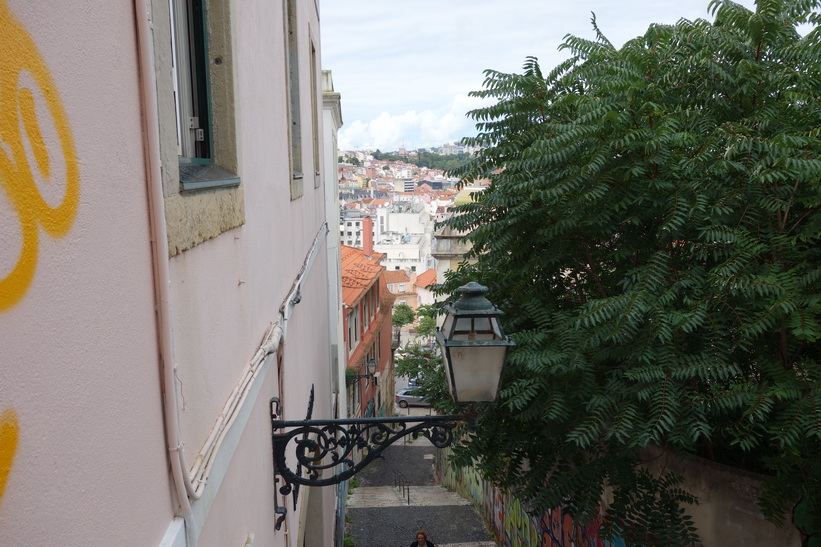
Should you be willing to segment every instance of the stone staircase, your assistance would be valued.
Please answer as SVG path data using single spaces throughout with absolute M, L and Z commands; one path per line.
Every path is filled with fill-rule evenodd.
M 423 447 L 427 440 L 403 447 L 391 448 L 384 465 L 416 480 L 411 482 L 409 490 L 402 490 L 392 485 L 393 475 L 386 469 L 380 472 L 378 463 L 372 464 L 371 475 L 365 470 L 361 486 L 354 489 L 347 499 L 347 508 L 355 541 L 356 547 L 403 547 L 409 545 L 418 529 L 426 529 L 437 547 L 496 547 L 495 541 L 487 540 L 488 534 L 482 519 L 468 501 L 459 495 L 432 483 L 432 446 L 426 451 Z

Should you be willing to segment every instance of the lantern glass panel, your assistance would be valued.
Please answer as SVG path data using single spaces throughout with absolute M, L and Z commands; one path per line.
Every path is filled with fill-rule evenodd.
M 490 326 L 491 321 L 489 317 L 477 317 L 473 319 L 473 331 L 477 333 L 486 334 L 492 334 Z
M 455 322 L 454 339 L 467 339 L 467 333 L 471 332 L 472 322 L 472 318 L 468 317 L 458 317 Z
M 461 403 L 472 402 L 494 402 L 497 397 L 504 363 L 507 350 L 507 346 L 456 347 L 452 346 L 447 349 L 448 357 L 445 364 L 451 393 L 456 401 Z
M 441 330 L 445 337 L 450 337 L 451 331 L 454 321 L 454 316 L 448 313 L 445 317 L 442 325 Z
M 456 329 L 451 338 L 453 340 L 499 340 L 503 339 L 498 321 L 494 318 L 484 317 L 463 317 L 456 320 Z M 443 326 L 443 332 L 448 333 L 447 329 Z

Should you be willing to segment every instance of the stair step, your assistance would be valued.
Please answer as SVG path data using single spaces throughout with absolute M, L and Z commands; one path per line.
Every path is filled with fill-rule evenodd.
M 403 498 L 400 490 L 391 486 L 383 486 L 379 487 L 357 487 L 348 498 L 347 505 L 351 508 L 390 507 L 408 505 L 407 492 Z M 410 506 L 439 506 L 470 505 L 469 501 L 459 495 L 440 486 L 412 486 L 410 490 Z

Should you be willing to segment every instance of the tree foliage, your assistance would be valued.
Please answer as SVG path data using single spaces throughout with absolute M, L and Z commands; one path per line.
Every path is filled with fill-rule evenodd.
M 432 339 L 437 327 L 436 321 L 437 311 L 432 305 L 423 305 L 418 308 L 417 313 L 417 318 L 416 333 L 417 337 L 428 339 Z
M 441 412 L 448 413 L 454 410 L 454 405 L 447 388 L 444 369 L 442 363 L 442 359 L 438 349 L 434 349 L 416 344 L 411 344 L 396 353 L 395 373 L 399 376 L 415 379 L 419 382 L 419 391 L 425 400 L 431 401 L 434 409 Z
M 405 302 L 398 304 L 393 308 L 392 317 L 392 326 L 400 328 L 405 325 L 412 323 L 415 318 L 415 314 L 412 308 Z
M 485 413 L 473 438 L 456 453 L 462 464 L 476 459 L 485 475 L 514 490 L 536 509 L 563 506 L 580 519 L 596 516 L 605 483 L 614 488 L 616 500 L 604 516 L 604 530 L 637 544 L 680 545 L 696 539 L 679 504 L 689 499 L 670 476 L 650 477 L 640 465 L 643 449 L 654 444 L 684 455 L 693 453 L 771 475 L 760 503 L 768 517 L 777 522 L 799 498 L 821 515 L 821 291 L 821 32 L 818 0 L 758 0 L 755 13 L 731 1 L 715 0 L 710 4 L 714 19 L 653 26 L 617 50 L 595 27 L 596 40 L 567 36 L 562 46 L 573 56 L 545 75 L 535 58 L 527 58 L 522 75 L 487 71 L 483 89 L 472 96 L 495 99 L 495 104 L 471 112 L 479 133 L 468 145 L 488 144 L 469 165 L 455 172 L 464 180 L 488 176 L 492 185 L 446 223 L 469 234 L 475 264 L 464 263 L 439 289 L 448 295 L 469 279 L 491 287 L 490 298 L 506 312 L 506 328 L 518 344 L 509 358 L 501 404 Z M 803 22 L 810 31 L 802 37 L 795 28 Z
M 427 151 L 419 151 L 413 155 L 402 155 L 391 153 L 384 153 L 377 149 L 372 155 L 376 160 L 391 161 L 399 161 L 418 166 L 432 169 L 449 170 L 457 169 L 466 165 L 471 161 L 471 156 L 467 154 L 449 154 L 445 155 Z

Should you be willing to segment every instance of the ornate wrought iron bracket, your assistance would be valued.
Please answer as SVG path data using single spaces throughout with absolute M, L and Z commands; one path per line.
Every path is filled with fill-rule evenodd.
M 449 415 L 418 417 L 395 417 L 286 421 L 278 420 L 277 401 L 271 401 L 271 408 L 274 472 L 284 483 L 278 488 L 281 494 L 288 495 L 296 485 L 323 486 L 338 484 L 353 476 L 379 457 L 386 448 L 396 441 L 407 436 L 428 438 L 435 447 L 442 448 L 451 445 L 454 439 L 453 431 L 464 418 L 458 415 Z M 297 465 L 297 473 L 288 468 L 285 454 L 292 442 Z

